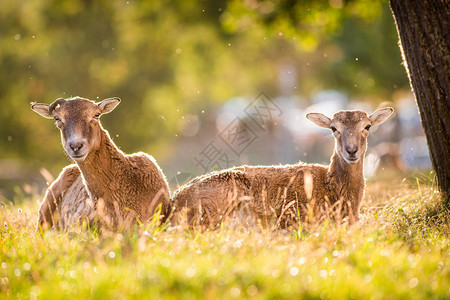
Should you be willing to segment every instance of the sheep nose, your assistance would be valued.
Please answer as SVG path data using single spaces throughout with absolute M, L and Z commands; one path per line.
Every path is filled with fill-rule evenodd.
M 354 146 L 346 146 L 346 150 L 349 155 L 354 156 L 358 150 L 358 147 L 353 145 Z
M 69 146 L 74 153 L 77 153 L 83 146 L 84 145 L 83 142 L 71 142 L 69 145 Z

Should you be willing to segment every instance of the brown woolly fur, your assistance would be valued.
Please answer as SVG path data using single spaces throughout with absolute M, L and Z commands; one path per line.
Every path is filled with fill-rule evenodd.
M 51 105 L 41 104 L 33 104 L 32 109 L 47 118 L 54 118 L 57 122 L 57 126 L 61 129 L 62 143 L 67 153 L 76 163 L 65 168 L 49 188 L 39 211 L 38 225 L 42 228 L 51 228 L 66 229 L 73 224 L 85 219 L 91 223 L 95 220 L 99 221 L 102 227 L 115 230 L 128 228 L 137 222 L 149 222 L 160 204 L 162 212 L 167 217 L 169 198 L 168 182 L 153 157 L 141 152 L 126 156 L 114 143 L 107 132 L 101 125 L 99 119 L 100 115 L 108 113 L 114 109 L 120 100 L 116 98 L 107 99 L 99 103 L 78 97 L 67 99 L 59 99 Z
M 271 224 L 277 227 L 284 227 L 296 224 L 301 221 L 317 221 L 325 217 L 332 217 L 339 220 L 346 218 L 351 224 L 359 219 L 359 207 L 364 194 L 365 180 L 363 174 L 363 162 L 370 126 L 381 124 L 392 112 L 391 107 L 374 112 L 370 117 L 363 111 L 342 111 L 335 114 L 332 119 L 320 114 L 308 114 L 308 118 L 319 126 L 333 130 L 335 141 L 335 149 L 329 166 L 299 163 L 290 165 L 268 166 L 242 166 L 208 174 L 194 179 L 174 193 L 173 200 L 177 215 L 185 208 L 188 210 L 188 221 L 191 225 L 196 224 L 214 226 L 237 207 L 244 207 L 265 226 Z
M 250 182 L 245 173 L 239 170 L 230 169 L 219 172 L 214 172 L 194 179 L 179 189 L 174 196 L 174 204 L 175 214 L 171 221 L 176 224 L 182 221 L 181 213 L 179 209 L 186 208 L 190 208 L 187 213 L 186 217 L 189 224 L 205 224 L 213 226 L 218 224 L 221 220 L 236 208 L 250 193 Z
M 64 168 L 55 181 L 50 186 L 46 192 L 44 199 L 39 210 L 38 224 L 42 227 L 53 227 L 61 229 L 81 219 L 85 218 L 92 223 L 94 215 L 94 205 L 92 201 L 89 197 L 80 175 L 80 171 L 75 163 Z

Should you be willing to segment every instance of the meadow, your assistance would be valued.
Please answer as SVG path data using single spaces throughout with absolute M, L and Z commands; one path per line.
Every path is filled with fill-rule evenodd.
M 266 299 L 448 299 L 450 295 L 450 212 L 440 198 L 430 174 L 418 173 L 405 176 L 388 174 L 368 180 L 359 223 L 351 226 L 329 222 L 310 224 L 287 230 L 273 230 L 256 226 L 248 227 L 233 223 L 224 223 L 219 229 L 212 231 L 190 230 L 183 228 L 170 228 L 150 224 L 125 234 L 99 234 L 95 229 L 77 228 L 69 232 L 49 232 L 42 234 L 36 230 L 38 203 L 43 195 L 23 193 L 15 199 L 15 204 L 3 202 L 0 208 L 0 298 L 35 299 L 106 299 L 138 298 L 165 299 L 224 299 L 241 298 Z

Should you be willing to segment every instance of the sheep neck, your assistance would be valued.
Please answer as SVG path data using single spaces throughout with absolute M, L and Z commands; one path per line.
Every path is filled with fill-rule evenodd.
M 124 163 L 126 159 L 122 151 L 119 150 L 111 139 L 108 133 L 101 127 L 100 140 L 100 144 L 99 148 L 89 153 L 85 160 L 77 163 L 79 167 L 91 197 L 95 199 L 103 198 L 107 202 L 109 197 L 106 196 L 107 191 L 113 191 L 118 187 L 114 184 L 120 176 L 117 171 L 123 169 Z
M 364 156 L 363 154 L 360 160 L 354 164 L 347 163 L 335 150 L 330 163 L 328 174 L 328 180 L 330 185 L 330 189 L 335 195 L 334 200 L 337 201 L 343 199 L 350 202 L 353 210 L 357 210 L 359 208 L 359 204 L 363 196 L 364 186 L 363 164 Z

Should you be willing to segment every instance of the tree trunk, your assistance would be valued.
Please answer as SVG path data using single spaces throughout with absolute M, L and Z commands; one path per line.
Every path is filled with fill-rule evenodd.
M 404 62 L 419 110 L 423 127 L 426 135 L 432 163 L 437 176 L 438 185 L 448 204 L 450 204 L 450 101 L 450 52 L 449 48 L 450 38 L 449 32 L 450 28 L 450 6 L 448 0 L 390 0 L 391 9 L 395 20 L 400 41 L 400 47 Z

